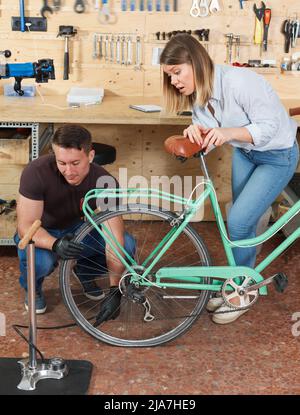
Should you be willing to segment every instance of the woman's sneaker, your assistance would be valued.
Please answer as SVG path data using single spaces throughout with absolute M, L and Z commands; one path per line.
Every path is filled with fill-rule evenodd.
M 46 312 L 47 307 L 44 295 L 42 291 L 37 291 L 36 294 L 35 298 L 35 302 L 36 314 L 42 314 Z M 25 302 L 24 305 L 27 312 L 28 310 L 28 293 L 26 292 L 25 298 Z
M 215 310 L 215 313 L 213 314 L 212 321 L 218 324 L 227 324 L 232 322 L 236 320 L 242 315 L 248 311 L 249 311 L 249 309 L 239 310 L 234 311 L 234 309 L 233 308 L 229 306 L 224 304 Z
M 210 312 L 213 312 L 218 308 L 223 305 L 224 301 L 222 297 L 211 297 L 206 305 L 206 310 Z

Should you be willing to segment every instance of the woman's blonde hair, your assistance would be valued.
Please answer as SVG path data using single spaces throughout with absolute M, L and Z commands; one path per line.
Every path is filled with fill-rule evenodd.
M 176 112 L 190 109 L 195 103 L 202 107 L 205 106 L 212 95 L 213 90 L 214 72 L 214 65 L 212 60 L 204 47 L 192 36 L 188 34 L 177 34 L 167 43 L 160 57 L 160 65 L 173 65 L 188 64 L 192 66 L 194 76 L 195 88 L 195 92 L 188 96 L 182 95 L 176 87 L 171 84 L 169 76 L 165 73 L 163 75 L 163 93 L 167 112 Z

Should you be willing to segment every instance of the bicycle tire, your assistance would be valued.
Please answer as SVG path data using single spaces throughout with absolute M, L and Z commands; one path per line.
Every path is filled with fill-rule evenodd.
M 85 331 L 96 339 L 115 346 L 130 347 L 148 347 L 160 345 L 173 340 L 187 331 L 197 319 L 208 301 L 210 295 L 210 291 L 198 291 L 184 290 L 184 295 L 180 294 L 182 289 L 166 289 L 151 287 L 146 289 L 146 296 L 154 309 L 156 327 L 151 323 L 138 321 L 138 314 L 141 318 L 141 305 L 135 303 L 122 296 L 120 316 L 115 320 L 110 320 L 103 323 L 97 328 L 92 325 L 93 316 L 89 315 L 89 311 L 99 309 L 99 303 L 84 301 L 78 304 L 79 299 L 74 297 L 80 296 L 80 302 L 84 293 L 79 292 L 72 277 L 72 269 L 77 261 L 71 260 L 61 261 L 60 272 L 60 286 L 63 299 L 66 306 L 78 325 Z M 171 229 L 171 221 L 177 217 L 174 213 L 140 204 L 120 206 L 114 211 L 99 213 L 94 219 L 98 226 L 102 223 L 117 216 L 122 216 L 127 231 L 132 232 L 142 259 L 143 248 L 154 245 L 153 238 L 159 231 Z M 171 266 L 184 265 L 178 260 L 179 256 L 175 250 L 189 254 L 183 257 L 186 266 L 193 265 L 201 265 L 206 266 L 211 265 L 210 257 L 204 242 L 191 226 L 187 225 L 183 231 L 157 264 L 157 269 L 170 264 L 165 262 L 168 256 L 172 261 Z M 77 232 L 74 241 L 79 242 L 87 239 L 95 228 L 87 221 Z M 102 274 L 97 282 L 101 283 L 101 287 L 104 291 L 109 288 L 108 277 Z M 148 220 L 140 219 L 139 224 L 137 219 L 133 220 L 133 215 L 146 215 Z M 142 249 L 140 238 L 145 236 L 146 229 L 149 234 L 147 244 L 144 240 Z M 138 328 L 146 338 L 138 338 Z M 203 283 L 210 283 L 210 278 L 204 277 Z M 175 314 L 179 308 L 183 316 Z M 89 304 L 90 310 L 82 311 Z M 193 246 L 196 252 L 189 253 Z M 159 327 L 160 320 L 163 328 Z M 125 220 L 128 214 L 130 219 Z M 127 331 L 133 333 L 126 335 Z M 150 216 L 154 221 L 149 221 Z M 161 300 L 167 298 L 167 302 Z M 174 324 L 171 320 L 177 320 Z M 160 315 L 166 318 L 161 319 Z M 185 260 L 189 257 L 189 261 Z

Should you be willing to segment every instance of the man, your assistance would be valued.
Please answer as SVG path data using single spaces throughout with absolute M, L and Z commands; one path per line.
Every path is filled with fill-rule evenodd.
M 35 220 L 40 219 L 43 225 L 33 237 L 36 247 L 36 313 L 40 314 L 46 312 L 46 303 L 42 288 L 44 278 L 53 272 L 59 259 L 78 259 L 74 272 L 81 284 L 85 295 L 92 300 L 98 300 L 104 297 L 104 293 L 97 285 L 92 275 L 87 275 L 87 267 L 84 263 L 90 255 L 95 255 L 95 249 L 89 253 L 84 245 L 72 241 L 73 234 L 83 224 L 82 202 L 86 193 L 90 190 L 96 188 L 98 179 L 108 176 L 108 183 L 113 178 L 104 168 L 92 162 L 96 153 L 92 148 L 91 134 L 83 127 L 73 124 L 61 126 L 55 133 L 52 142 L 53 154 L 45 155 L 31 162 L 24 170 L 21 177 L 17 210 L 17 232 L 15 239 L 16 245 Z M 96 318 L 101 321 L 108 318 L 119 307 L 121 295 L 117 288 L 120 276 L 124 267 L 115 257 L 107 245 L 101 253 L 98 244 L 96 256 L 93 256 L 93 261 L 97 261 L 100 265 L 104 264 L 110 272 L 110 278 L 111 292 L 101 306 L 102 313 Z M 122 218 L 112 218 L 108 223 L 117 240 L 123 245 L 128 252 L 134 252 L 134 243 L 131 237 L 125 233 Z M 17 249 L 20 262 L 20 283 L 25 291 L 25 307 L 28 311 L 27 280 L 27 263 L 25 250 Z M 114 300 L 111 311 L 109 300 L 111 296 Z

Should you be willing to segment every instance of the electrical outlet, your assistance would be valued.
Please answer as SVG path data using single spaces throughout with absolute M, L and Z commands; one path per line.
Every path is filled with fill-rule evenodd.
M 25 25 L 25 31 L 42 31 L 47 31 L 47 18 L 39 17 L 25 17 L 25 23 L 31 23 L 31 25 L 28 30 L 28 27 Z M 20 16 L 16 17 L 12 17 L 11 19 L 12 27 L 12 31 L 20 31 L 21 25 L 21 21 Z

